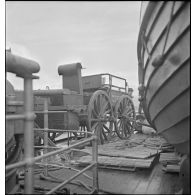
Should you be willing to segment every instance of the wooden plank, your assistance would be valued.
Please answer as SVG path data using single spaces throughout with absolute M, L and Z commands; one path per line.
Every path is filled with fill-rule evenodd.
M 166 164 L 177 164 L 181 161 L 181 157 L 174 152 L 175 153 L 162 153 L 161 152 L 159 161 L 160 163 L 165 165 Z
M 180 171 L 180 165 L 168 165 L 162 169 L 166 172 L 170 172 L 179 173 Z
M 158 166 L 157 165 L 153 170 L 152 175 L 150 176 L 147 188 L 145 192 L 145 194 L 160 194 L 160 187 L 162 180 L 162 176 L 163 172 L 161 170 L 160 171 Z
M 158 152 L 158 150 L 144 147 L 140 145 L 133 148 L 125 148 L 122 150 L 110 148 L 104 147 L 106 148 L 98 148 L 98 155 L 114 157 L 120 157 L 133 158 L 142 159 L 146 159 L 157 154 Z M 89 152 L 87 153 L 91 154 L 91 148 L 87 148 L 82 150 L 84 152 Z
M 181 180 L 179 178 L 178 174 L 167 173 L 163 172 L 165 174 L 162 174 L 162 180 L 159 191 L 160 191 L 161 194 L 178 194 L 175 192 L 179 192 L 179 189 L 180 191 L 182 185 L 181 184 Z M 162 171 L 162 168 L 161 169 Z M 176 193 L 173 193 L 174 192 Z
M 132 194 L 132 193 L 136 187 L 140 182 L 140 179 L 143 174 L 143 172 L 131 171 L 130 172 L 119 170 L 121 171 L 114 170 L 100 169 L 99 172 L 99 185 L 101 189 L 105 189 L 107 191 L 116 192 L 114 193 L 121 194 Z
M 138 159 L 124 158 L 101 156 L 99 156 L 98 159 L 98 163 L 99 165 L 110 166 L 127 167 L 134 167 L 145 168 L 149 168 L 154 160 L 155 158 L 156 157 L 152 157 L 148 159 Z M 81 165 L 87 165 L 92 162 L 92 160 L 91 156 L 84 156 L 82 157 L 75 162 L 79 163 Z

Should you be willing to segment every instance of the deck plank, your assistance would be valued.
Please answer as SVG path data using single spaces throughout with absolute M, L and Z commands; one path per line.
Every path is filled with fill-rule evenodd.
M 156 157 L 151 157 L 147 159 L 137 159 L 117 157 L 101 156 L 99 156 L 98 159 L 98 164 L 101 166 L 108 166 L 125 167 L 130 167 L 148 168 L 150 167 L 155 158 Z M 84 156 L 82 157 L 76 161 L 77 164 L 78 162 L 80 166 L 84 166 L 89 164 L 93 161 L 92 160 L 91 156 Z

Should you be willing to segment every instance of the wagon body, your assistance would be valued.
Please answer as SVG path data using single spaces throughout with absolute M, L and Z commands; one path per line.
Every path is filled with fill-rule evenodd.
M 107 92 L 111 99 L 113 105 L 115 104 L 118 99 L 121 95 L 128 94 L 128 85 L 126 79 L 120 77 L 107 73 L 102 73 L 104 74 L 99 74 L 86 76 L 82 77 L 83 90 L 84 98 L 84 104 L 87 105 L 88 105 L 90 98 L 93 93 L 98 90 L 103 90 Z

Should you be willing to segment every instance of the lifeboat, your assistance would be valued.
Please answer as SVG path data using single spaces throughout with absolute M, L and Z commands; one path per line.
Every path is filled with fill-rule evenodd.
M 138 64 L 139 86 L 140 104 L 148 121 L 154 129 L 156 129 L 157 133 L 163 135 L 167 140 L 171 144 L 175 147 L 178 152 L 189 155 L 190 151 L 190 92 L 190 40 L 190 1 L 154 1 L 152 2 L 143 2 L 141 7 L 140 18 L 140 26 L 137 45 Z

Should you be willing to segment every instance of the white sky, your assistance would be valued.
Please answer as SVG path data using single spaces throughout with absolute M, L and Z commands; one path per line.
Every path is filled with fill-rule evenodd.
M 37 61 L 40 65 L 41 69 L 39 73 L 40 79 L 34 82 L 34 89 L 45 89 L 46 85 L 52 88 L 62 88 L 62 79 L 58 76 L 57 69 L 58 65 L 74 62 L 80 62 L 85 69 L 82 70 L 82 76 L 93 74 L 104 73 L 109 73 L 126 78 L 130 86 L 135 90 L 134 95 L 137 96 L 138 81 L 137 58 L 137 40 L 139 28 L 139 18 L 141 2 L 131 1 L 115 1 L 111 2 L 101 1 L 92 2 L 88 1 L 84 2 L 80 1 L 73 2 L 69 1 L 58 1 L 34 2 L 6 1 L 6 48 L 11 47 L 13 54 L 17 54 Z M 22 89 L 22 80 L 12 75 L 8 75 L 8 79 L 13 83 L 16 89 Z

